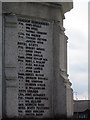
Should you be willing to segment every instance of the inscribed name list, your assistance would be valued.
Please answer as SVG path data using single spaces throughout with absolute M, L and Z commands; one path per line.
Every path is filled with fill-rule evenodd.
M 52 26 L 49 21 L 31 19 L 27 18 L 23 18 L 19 17 L 18 20 L 18 40 L 17 44 L 18 48 L 18 116 L 37 117 L 48 116 L 50 113 L 51 102 L 51 97 L 50 93 L 52 89 L 51 81 L 52 79 L 52 41 L 51 37 L 52 33 L 51 30 Z

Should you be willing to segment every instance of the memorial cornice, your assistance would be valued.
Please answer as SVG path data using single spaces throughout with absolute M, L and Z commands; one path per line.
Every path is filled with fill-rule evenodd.
M 73 8 L 73 1 L 71 0 L 71 2 L 59 2 L 59 1 L 58 2 L 50 1 L 50 2 L 47 1 L 47 2 L 45 2 L 46 0 L 34 0 L 34 3 L 37 3 L 37 4 L 43 4 L 43 5 L 51 6 L 51 7 L 58 7 L 62 9 L 63 14 L 69 11 Z M 24 2 L 33 2 L 32 0 L 30 0 L 28 1 L 28 0 L 24 0 Z M 21 2 L 20 0 L 16 0 L 16 2 Z M 8 0 L 9 2 L 12 2 L 12 1 Z M 3 2 L 3 1 L 2 1 Z M 13 2 L 14 2 L 14 1 Z M 22 2 L 23 2 L 23 1 Z
M 69 11 L 73 8 L 73 1 L 71 0 L 71 2 L 38 2 L 39 4 L 42 3 L 41 4 L 50 6 L 54 7 L 58 7 L 62 9 L 63 14 Z
M 73 0 L 12 0 L 14 1 L 10 0 L 1 0 L 1 2 L 36 2 L 40 4 L 40 3 L 53 6 L 56 7 L 61 7 L 61 5 L 64 13 L 65 13 L 72 9 L 73 7 Z

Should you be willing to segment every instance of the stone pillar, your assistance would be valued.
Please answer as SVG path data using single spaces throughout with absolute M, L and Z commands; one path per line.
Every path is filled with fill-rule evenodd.
M 55 64 L 54 62 L 55 66 L 54 65 L 55 70 L 54 68 L 55 78 L 56 78 L 55 81 L 54 85 L 56 85 L 55 94 L 56 95 L 58 96 L 56 98 L 55 96 L 55 101 L 56 101 L 58 102 L 55 102 L 55 107 L 56 105 L 55 111 L 55 116 L 60 116 L 58 115 L 64 116 L 65 116 L 65 115 L 69 117 L 73 116 L 73 91 L 71 87 L 72 84 L 71 83 L 68 78 L 67 69 L 67 41 L 68 39 L 64 32 L 65 30 L 62 23 L 60 22 L 62 21 L 57 21 L 53 24 L 56 26 L 54 28 L 55 32 L 54 30 L 55 35 L 54 33 L 55 37 L 55 43 L 57 40 L 57 44 L 54 43 L 54 45 L 56 45 L 54 53 L 55 57 L 54 60 Z M 64 108 L 66 109 L 63 109 Z
M 0 120 L 2 117 L 2 3 L 0 1 Z
M 3 23 L 4 29 L 3 33 L 4 49 L 4 54 L 3 58 L 4 62 L 4 66 L 3 74 L 4 72 L 3 81 L 3 93 L 3 107 L 2 105 L 3 113 L 3 118 L 6 117 L 10 118 L 17 117 L 23 118 L 28 117 L 42 118 L 63 117 L 61 116 L 68 117 L 72 117 L 72 104 L 70 100 L 72 101 L 72 94 L 71 85 L 68 79 L 67 70 L 67 38 L 64 33 L 63 22 L 64 17 L 64 13 L 68 11 L 72 8 L 72 3 L 67 2 L 67 3 L 31 3 L 18 3 L 20 2 L 15 3 L 11 2 L 12 3 L 3 3 Z

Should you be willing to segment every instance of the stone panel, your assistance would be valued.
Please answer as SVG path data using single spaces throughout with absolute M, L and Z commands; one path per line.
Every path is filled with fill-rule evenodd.
M 18 95 L 17 87 L 15 86 L 10 86 L 12 85 L 8 86 L 7 85 L 6 92 L 6 116 L 10 118 L 11 117 L 17 117 L 18 115 L 17 109 L 18 107 L 18 98 L 17 93 Z
M 52 75 L 53 65 L 53 61 L 52 42 L 52 25 L 50 22 L 43 20 L 19 17 L 18 18 L 18 40 L 17 44 L 18 48 L 18 110 L 19 116 L 34 117 L 34 116 L 39 117 L 45 116 L 44 117 L 50 116 L 52 110 L 51 109 L 51 104 L 52 98 L 51 100 L 52 86 L 50 86 L 50 85 L 53 79 L 53 73 Z

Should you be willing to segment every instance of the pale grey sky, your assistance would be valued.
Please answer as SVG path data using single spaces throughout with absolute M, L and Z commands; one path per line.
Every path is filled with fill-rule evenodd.
M 68 72 L 70 76 L 69 75 L 70 81 L 71 81 L 73 85 L 72 85 L 74 92 L 77 92 L 77 95 L 78 99 L 87 99 L 88 97 L 88 0 L 73 0 L 74 8 L 69 12 L 65 14 L 66 19 L 64 21 L 64 25 L 66 29 L 65 34 L 69 37 L 68 42 Z M 76 97 L 75 94 L 74 97 Z

